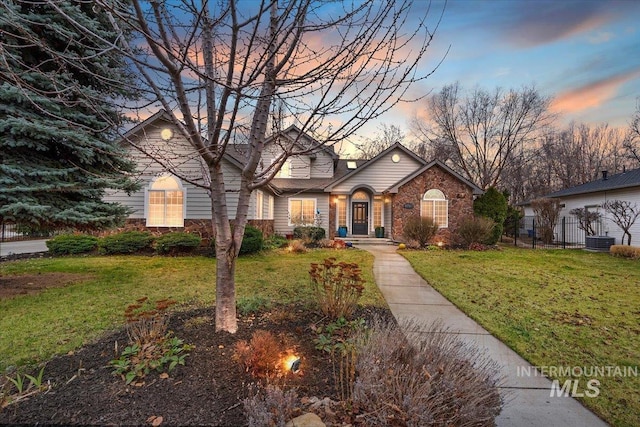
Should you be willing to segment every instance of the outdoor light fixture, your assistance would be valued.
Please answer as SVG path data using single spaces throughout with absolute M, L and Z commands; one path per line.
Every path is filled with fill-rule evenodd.
M 286 369 L 292 373 L 296 374 L 300 371 L 301 361 L 300 357 L 294 354 L 291 354 L 286 357 L 282 363 Z
M 172 129 L 168 128 L 163 128 L 160 133 L 161 138 L 166 141 L 170 140 L 173 136 L 173 132 Z

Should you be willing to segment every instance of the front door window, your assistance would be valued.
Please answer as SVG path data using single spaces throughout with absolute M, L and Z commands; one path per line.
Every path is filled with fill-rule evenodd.
M 355 235 L 368 235 L 368 202 L 352 202 L 352 233 Z

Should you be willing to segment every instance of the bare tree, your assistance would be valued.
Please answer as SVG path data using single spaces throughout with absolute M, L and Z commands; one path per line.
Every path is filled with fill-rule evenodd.
M 574 216 L 578 219 L 579 223 L 578 227 L 584 231 L 587 236 L 592 236 L 596 234 L 596 232 L 593 226 L 593 223 L 601 219 L 601 214 L 596 211 L 591 211 L 587 208 L 573 208 L 569 213 Z
M 351 136 L 368 121 L 379 117 L 399 102 L 414 101 L 407 95 L 411 84 L 427 77 L 429 73 L 420 74 L 418 69 L 443 14 L 437 14 L 433 23 L 427 22 L 429 8 L 406 0 L 332 3 L 309 0 L 265 0 L 240 4 L 237 0 L 201 1 L 185 0 L 170 2 L 131 0 L 96 0 L 93 7 L 108 16 L 113 30 L 121 35 L 109 48 L 123 54 L 137 69 L 141 80 L 135 83 L 147 100 L 126 108 L 163 108 L 179 131 L 189 142 L 194 157 L 200 159 L 206 173 L 186 173 L 178 168 L 185 160 L 178 147 L 167 146 L 165 158 L 160 152 L 146 154 L 185 181 L 208 190 L 211 198 L 213 223 L 216 240 L 216 330 L 235 332 L 237 328 L 235 297 L 235 267 L 248 215 L 251 192 L 268 184 L 290 156 L 308 153 L 312 148 L 284 138 L 280 140 L 273 134 L 282 151 L 272 164 L 259 168 L 265 141 L 274 131 L 269 125 L 273 109 L 277 108 L 279 117 L 325 144 L 332 144 Z M 230 217 L 223 160 L 226 151 L 239 142 L 244 143 L 242 171 L 235 218 Z M 86 28 L 54 0 L 26 1 L 21 3 L 47 3 L 67 19 L 67 25 L 80 29 L 88 39 L 101 39 L 100 33 Z M 31 42 L 37 45 L 41 41 L 35 38 Z
M 623 230 L 623 235 L 621 243 L 624 244 L 624 237 L 627 236 L 627 244 L 631 246 L 631 235 L 630 230 L 640 214 L 640 208 L 635 204 L 632 205 L 630 201 L 616 200 L 612 200 L 603 204 L 603 208 L 613 216 L 612 220 Z
M 549 167 L 553 175 L 552 189 L 567 188 L 597 179 L 602 170 L 607 170 L 613 174 L 627 166 L 628 161 L 621 156 L 622 150 L 623 137 L 620 129 L 612 128 L 607 123 L 594 126 L 572 122 L 565 130 L 548 133 L 538 151 L 540 160 Z
M 626 137 L 625 136 L 624 147 L 627 153 L 628 157 L 635 161 L 636 166 L 640 160 L 640 98 L 638 98 L 636 110 L 629 125 Z
M 502 174 L 535 139 L 538 130 L 551 121 L 552 117 L 548 112 L 549 99 L 543 96 L 533 87 L 524 87 L 519 90 L 512 89 L 507 92 L 498 87 L 492 92 L 478 88 L 463 97 L 461 86 L 457 83 L 444 87 L 440 92 L 429 99 L 428 106 L 430 125 L 421 127 L 422 132 L 430 134 L 427 141 L 447 142 L 453 155 L 451 159 L 453 166 L 482 188 L 486 188 L 502 184 Z
M 372 138 L 366 138 L 360 143 L 355 143 L 353 144 L 357 150 L 357 156 L 362 159 L 371 159 L 392 145 L 398 142 L 402 143 L 405 138 L 405 133 L 399 126 L 391 124 L 382 123 L 378 126 L 378 130 Z
M 531 205 L 535 214 L 536 228 L 540 237 L 545 244 L 551 244 L 555 238 L 554 234 L 555 228 L 558 222 L 561 205 L 559 199 L 544 198 L 532 200 Z

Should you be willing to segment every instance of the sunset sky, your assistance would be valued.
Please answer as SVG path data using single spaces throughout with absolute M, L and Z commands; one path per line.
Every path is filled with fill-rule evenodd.
M 568 0 L 449 0 L 431 50 L 431 65 L 451 47 L 440 68 L 418 89 L 438 91 L 445 85 L 458 81 L 468 90 L 477 85 L 485 89 L 518 87 L 534 84 L 543 94 L 554 97 L 553 110 L 564 113 L 560 124 L 573 120 L 590 123 L 608 122 L 612 126 L 626 127 L 635 110 L 640 91 L 640 1 L 632 0 L 611 1 L 597 0 L 572 1 Z M 408 105 L 391 112 L 380 121 L 405 126 L 406 120 L 419 106 Z M 444 3 L 438 0 L 432 3 L 432 16 L 436 16 Z

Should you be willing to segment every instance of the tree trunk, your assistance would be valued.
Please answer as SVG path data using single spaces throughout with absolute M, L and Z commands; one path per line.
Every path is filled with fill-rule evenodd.
M 235 245 L 232 238 L 229 243 L 216 241 L 216 320 L 215 322 L 216 332 L 223 331 L 234 333 L 237 331 L 237 324 L 236 301 L 235 282 L 236 254 Z

